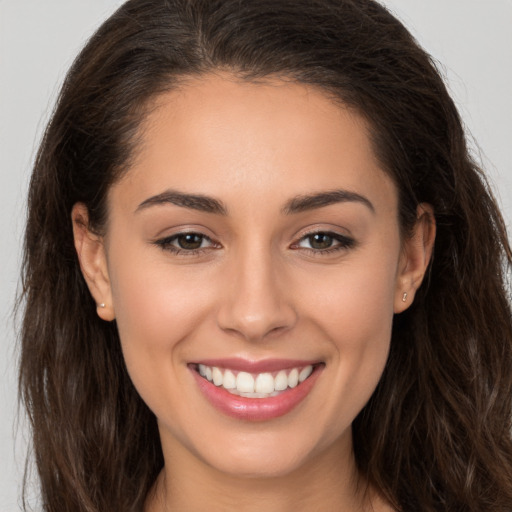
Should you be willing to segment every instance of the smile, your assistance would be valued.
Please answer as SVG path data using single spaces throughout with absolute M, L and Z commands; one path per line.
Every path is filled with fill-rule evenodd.
M 199 363 L 189 365 L 201 392 L 215 408 L 228 415 L 240 419 L 256 421 L 271 419 L 286 414 L 298 405 L 309 393 L 325 365 L 321 363 L 310 364 L 305 362 L 282 364 L 280 369 L 276 368 L 278 361 L 271 365 L 259 364 L 253 365 L 247 364 L 223 364 L 219 361 L 214 364 Z M 257 371 L 259 366 L 268 366 L 262 371 Z
M 272 373 L 268 372 L 253 374 L 246 372 L 207 366 L 199 363 L 198 368 L 199 374 L 208 381 L 213 382 L 215 386 L 222 387 L 232 394 L 249 398 L 267 398 L 272 396 L 276 396 L 289 388 L 292 389 L 307 379 L 313 373 L 313 365 L 308 365 L 303 368 L 299 367 Z

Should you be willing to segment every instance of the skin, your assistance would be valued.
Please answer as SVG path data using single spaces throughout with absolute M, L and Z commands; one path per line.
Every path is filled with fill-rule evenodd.
M 357 473 L 352 450 L 351 423 L 369 399 L 378 382 L 388 356 L 393 316 L 408 308 L 427 268 L 435 233 L 428 204 L 418 207 L 418 222 L 410 239 L 400 240 L 396 187 L 375 158 L 364 120 L 354 112 L 336 105 L 318 89 L 277 80 L 257 84 L 242 82 L 227 75 L 212 75 L 189 81 L 185 86 L 159 97 L 143 125 L 141 145 L 134 164 L 108 194 L 108 223 L 103 237 L 87 230 L 87 208 L 78 203 L 73 210 L 75 241 L 84 276 L 98 305 L 98 315 L 106 321 L 116 319 L 128 371 L 139 393 L 157 417 L 166 465 L 147 503 L 146 511 L 173 510 L 265 510 L 277 512 L 296 510 L 392 510 Z M 256 360 L 279 358 L 323 361 L 325 367 L 308 396 L 288 414 L 268 421 L 245 421 L 227 416 L 212 406 L 200 392 L 187 363 L 203 359 L 228 357 Z M 225 207 L 225 215 L 168 203 L 140 204 L 169 190 L 215 198 Z M 342 189 L 365 199 L 343 201 L 291 213 L 283 210 L 295 197 Z M 183 232 L 203 233 L 200 251 L 172 252 L 177 240 L 163 247 L 155 242 Z M 346 237 L 321 250 L 307 237 L 316 231 Z

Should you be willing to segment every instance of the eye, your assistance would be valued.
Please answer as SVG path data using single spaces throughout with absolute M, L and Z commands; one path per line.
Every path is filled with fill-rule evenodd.
M 330 252 L 342 250 L 350 248 L 354 246 L 355 242 L 352 238 L 332 232 L 326 232 L 320 231 L 318 232 L 310 233 L 300 239 L 292 248 L 298 248 L 307 250 L 318 253 L 330 253 Z
M 299 246 L 303 247 L 308 243 L 310 248 L 318 250 L 323 250 L 331 248 L 335 240 L 333 236 L 327 233 L 317 233 L 308 236 L 299 243 Z
M 155 242 L 155 244 L 166 250 L 176 253 L 191 253 L 193 254 L 205 249 L 216 246 L 215 245 L 212 240 L 204 234 L 193 232 L 186 232 L 182 233 L 178 233 Z
M 173 241 L 180 249 L 189 250 L 196 250 L 202 247 L 206 239 L 204 236 L 196 233 L 184 233 L 176 236 Z

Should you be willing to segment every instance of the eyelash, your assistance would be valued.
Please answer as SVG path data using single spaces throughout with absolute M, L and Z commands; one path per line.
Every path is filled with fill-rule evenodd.
M 221 247 L 214 242 L 207 236 L 201 233 L 191 231 L 181 232 L 165 238 L 153 242 L 162 249 L 170 252 L 176 255 L 185 255 L 190 256 L 199 255 L 212 247 L 215 248 Z M 195 236 L 201 238 L 201 246 L 204 241 L 208 241 L 211 245 L 207 247 L 200 247 L 196 249 L 187 249 L 173 245 L 180 237 Z
M 353 248 L 356 243 L 354 239 L 331 231 L 323 231 L 319 230 L 304 234 L 299 240 L 290 246 L 294 250 L 303 250 L 315 256 L 321 256 Z M 201 233 L 192 232 L 181 232 L 153 242 L 163 250 L 168 251 L 176 255 L 196 256 L 212 248 L 217 248 L 221 247 L 209 237 Z M 204 241 L 211 243 L 206 247 L 201 247 L 194 249 L 187 249 L 173 245 L 181 237 L 187 236 L 193 236 L 201 238 L 201 246 Z M 311 241 L 313 237 L 319 235 L 329 237 L 335 245 L 329 247 L 324 249 L 316 249 L 309 247 L 303 247 L 299 244 L 307 240 Z
M 307 233 L 301 237 L 297 243 L 292 244 L 292 248 L 297 250 L 301 249 L 306 251 L 315 256 L 322 256 L 350 249 L 355 246 L 355 240 L 349 237 L 333 232 L 320 230 Z M 300 245 L 303 241 L 307 241 L 309 238 L 310 244 L 312 238 L 319 235 L 330 238 L 334 245 L 324 249 L 317 249 L 309 247 L 303 247 Z

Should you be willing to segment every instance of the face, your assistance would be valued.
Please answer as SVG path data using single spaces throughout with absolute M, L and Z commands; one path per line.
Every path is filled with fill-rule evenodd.
M 374 157 L 365 122 L 356 113 L 336 105 L 319 90 L 302 85 L 275 81 L 262 84 L 243 83 L 225 76 L 208 76 L 161 96 L 142 128 L 142 142 L 135 163 L 109 192 L 107 233 L 89 252 L 75 235 L 83 269 L 96 301 L 107 305 L 97 311 L 106 320 L 116 319 L 128 371 L 138 392 L 157 417 L 164 451 L 183 463 L 193 460 L 226 473 L 254 476 L 286 474 L 329 453 L 348 454 L 351 446 L 351 423 L 369 399 L 378 382 L 388 357 L 393 315 L 408 306 L 402 299 L 405 291 L 411 300 L 425 265 L 418 263 L 425 251 L 400 240 L 396 188 Z

